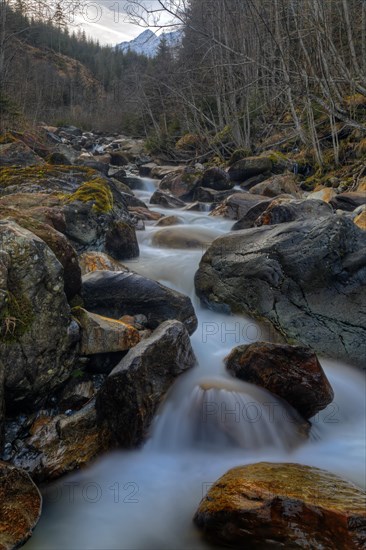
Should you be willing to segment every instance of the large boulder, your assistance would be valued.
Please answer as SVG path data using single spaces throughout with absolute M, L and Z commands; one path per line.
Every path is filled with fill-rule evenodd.
M 70 374 L 74 359 L 74 340 L 78 338 L 78 327 L 72 320 L 70 310 L 64 290 L 63 271 L 60 263 L 45 242 L 12 221 L 0 221 L 0 246 L 3 252 L 0 280 L 0 328 L 1 332 L 0 349 L 0 360 L 4 362 L 6 379 L 5 383 L 7 406 L 11 409 L 16 409 L 24 405 L 33 408 L 53 390 L 65 381 Z
M 319 220 L 311 220 L 250 229 L 229 234 L 214 241 L 204 256 L 195 277 L 196 291 L 204 305 L 212 308 L 241 313 L 248 313 L 257 318 L 266 319 L 293 343 L 305 344 L 320 353 L 360 365 L 364 363 L 366 348 L 366 315 L 363 305 L 366 299 L 366 233 L 360 229 L 347 216 L 334 216 Z
M 105 235 L 105 251 L 117 260 L 126 260 L 135 258 L 139 256 L 139 248 L 135 228 L 125 221 L 119 220 L 115 220 L 110 225 Z
M 72 312 L 78 323 L 81 328 L 81 334 L 80 353 L 83 355 L 92 355 L 100 353 L 116 352 L 128 350 L 138 344 L 140 340 L 139 332 L 133 327 L 119 320 L 110 319 L 106 317 L 91 313 L 80 307 L 76 307 Z
M 272 162 L 270 158 L 264 157 L 248 157 L 238 161 L 231 166 L 228 171 L 229 176 L 232 182 L 243 182 L 250 178 L 267 172 L 271 172 L 272 168 Z
M 82 295 L 87 310 L 102 315 L 117 319 L 125 315 L 135 315 L 142 314 L 147 316 L 149 328 L 155 329 L 162 322 L 171 319 L 176 319 L 184 323 L 190 335 L 197 329 L 197 319 L 190 298 L 181 293 L 168 288 L 151 279 L 146 278 L 130 271 L 126 270 L 120 272 L 96 271 L 83 277 Z
M 196 363 L 196 359 L 192 350 L 188 333 L 183 324 L 177 321 L 166 321 L 149 337 L 132 349 L 108 377 L 98 396 L 98 410 L 101 417 L 106 420 L 118 443 L 124 447 L 133 447 L 140 444 L 145 438 L 156 411 L 165 394 L 177 377 Z
M 300 220 L 306 220 L 312 218 L 316 220 L 334 215 L 334 209 L 326 202 L 319 200 L 282 200 L 280 199 L 272 201 L 265 211 L 259 216 L 255 222 L 255 226 L 268 225 L 272 225 Z
M 0 200 L 0 219 L 12 219 L 20 226 L 32 232 L 47 244 L 61 264 L 63 268 L 64 288 L 66 295 L 69 299 L 78 294 L 81 288 L 81 272 L 76 252 L 65 236 L 51 225 L 36 220 L 37 214 L 33 214 L 36 217 L 32 217 L 32 213 L 23 212 L 14 208 L 2 208 Z
M 203 173 L 200 186 L 212 189 L 219 191 L 231 190 L 234 186 L 234 182 L 230 180 L 228 173 L 224 170 L 218 167 L 214 167 L 208 169 Z
M 292 346 L 284 344 L 274 344 L 262 342 L 258 342 L 249 345 L 245 345 L 234 348 L 225 360 L 227 369 L 235 376 L 241 380 L 260 386 L 284 399 L 298 411 L 305 419 L 309 419 L 332 402 L 334 395 L 332 388 L 314 352 L 309 348 L 298 346 Z
M 165 191 L 178 198 L 187 199 L 191 198 L 193 191 L 200 179 L 200 174 L 197 174 L 194 168 L 188 167 L 183 170 L 170 173 L 165 176 L 161 181 L 158 188 L 162 191 Z
M 274 548 L 289 548 L 294 549 L 360 550 L 366 546 L 366 524 L 365 491 L 329 472 L 312 467 L 295 464 L 258 463 L 231 469 L 212 486 L 201 502 L 194 518 L 195 523 L 212 543 L 238 549 L 247 548 L 259 550 Z
M 0 461 L 0 546 L 1 550 L 12 550 L 21 546 L 29 539 L 40 518 L 42 509 L 42 498 L 39 491 L 27 473 L 7 463 Z
M 83 407 L 72 415 L 66 414 L 61 414 L 54 416 L 38 416 L 31 427 L 29 435 L 20 444 L 11 459 L 15 465 L 27 471 L 36 482 L 50 481 L 88 464 L 99 455 L 109 449 L 111 445 L 111 434 L 107 426 L 98 418 L 94 398 Z

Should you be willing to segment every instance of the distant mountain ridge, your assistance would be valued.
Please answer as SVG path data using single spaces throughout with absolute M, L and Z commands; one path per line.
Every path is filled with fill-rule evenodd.
M 130 41 L 122 42 L 115 47 L 123 52 L 132 51 L 140 55 L 144 55 L 151 58 L 157 55 L 159 46 L 164 36 L 168 46 L 172 48 L 180 45 L 182 41 L 182 31 L 178 30 L 167 33 L 164 33 L 158 36 L 154 32 L 149 29 L 147 29 L 134 39 Z

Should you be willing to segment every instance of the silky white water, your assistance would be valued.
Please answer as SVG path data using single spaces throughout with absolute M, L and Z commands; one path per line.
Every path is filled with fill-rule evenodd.
M 199 322 L 199 327 L 191 339 L 199 364 L 177 380 L 159 411 L 151 431 L 151 436 L 143 448 L 133 452 L 115 452 L 103 457 L 86 469 L 61 480 L 45 493 L 43 516 L 26 549 L 49 550 L 166 550 L 204 549 L 210 547 L 200 536 L 192 523 L 192 518 L 201 498 L 216 479 L 233 466 L 262 461 L 298 462 L 327 469 L 365 487 L 366 483 L 365 414 L 365 378 L 362 372 L 336 361 L 322 360 L 322 364 L 335 391 L 335 401 L 314 419 L 310 436 L 307 440 L 299 433 L 296 413 L 282 402 L 263 390 L 236 380 L 224 371 L 223 358 L 237 345 L 271 338 L 269 331 L 260 328 L 253 320 L 240 316 L 228 316 L 202 309 L 194 293 L 193 279 L 204 250 L 157 249 L 150 246 L 153 233 L 161 229 L 150 225 L 145 232 L 139 232 L 141 258 L 128 264 L 131 269 L 191 296 Z M 232 222 L 200 213 L 155 209 L 160 212 L 184 218 L 185 225 L 198 233 L 209 230 L 213 237 L 229 232 Z M 153 188 L 151 180 L 144 179 L 145 190 L 135 194 L 147 202 Z

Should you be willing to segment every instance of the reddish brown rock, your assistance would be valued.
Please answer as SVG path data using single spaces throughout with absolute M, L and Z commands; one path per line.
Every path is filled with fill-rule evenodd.
M 27 473 L 7 463 L 0 461 L 0 550 L 10 550 L 20 547 L 30 538 L 35 527 L 41 515 L 42 503 L 42 498 L 37 488 Z
M 84 252 L 79 258 L 79 263 L 83 276 L 91 272 L 103 270 L 110 271 L 125 271 L 127 268 L 121 263 L 116 260 L 110 256 L 101 252 Z
M 233 349 L 226 359 L 226 367 L 233 375 L 242 380 L 260 386 L 284 399 L 290 404 L 306 419 L 310 418 L 323 409 L 333 400 L 334 394 L 331 386 L 314 352 L 309 348 L 284 344 L 274 344 L 262 342 L 258 342 L 253 344 L 240 346 Z
M 80 468 L 87 464 L 100 454 L 110 448 L 111 436 L 107 426 L 98 420 L 94 400 L 92 400 L 71 416 L 63 414 L 52 417 L 43 416 L 36 419 L 30 430 L 30 436 L 23 441 L 23 446 L 16 455 L 12 457 L 12 462 L 28 471 L 32 478 L 38 482 L 55 479 L 67 473 Z
M 195 523 L 210 541 L 232 548 L 258 550 L 281 549 L 324 550 L 360 550 L 366 548 L 366 494 L 361 489 L 329 472 L 312 467 L 295 464 L 260 463 L 235 468 L 229 471 L 214 484 L 201 502 L 194 518 Z

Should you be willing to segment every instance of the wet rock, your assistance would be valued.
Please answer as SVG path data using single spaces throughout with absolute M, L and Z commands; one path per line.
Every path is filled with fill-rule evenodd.
M 275 197 L 283 194 L 287 194 L 297 198 L 301 198 L 302 194 L 297 183 L 297 177 L 293 174 L 287 174 L 283 175 L 276 175 L 269 179 L 265 180 L 265 181 L 254 186 L 250 188 L 250 193 L 271 197 Z
M 177 321 L 166 321 L 149 337 L 132 349 L 108 377 L 98 397 L 98 411 L 101 417 L 106 420 L 118 443 L 124 447 L 133 447 L 142 443 L 147 434 L 155 413 L 164 396 L 176 378 L 185 371 L 195 365 L 196 361 L 187 331 L 183 324 Z
M 356 208 L 366 203 L 366 192 L 348 192 L 337 195 L 331 199 L 330 204 L 336 209 L 342 210 L 350 212 L 354 211 Z
M 228 173 L 231 181 L 236 182 L 243 182 L 248 179 L 253 177 L 267 172 L 271 172 L 272 168 L 272 162 L 269 158 L 263 157 L 247 157 L 247 158 L 240 160 L 232 165 L 229 169 Z
M 213 189 L 218 191 L 222 191 L 229 190 L 233 188 L 234 184 L 231 180 L 227 172 L 222 169 L 217 167 L 213 167 L 208 169 L 203 173 L 202 178 L 200 185 L 205 188 Z
M 279 344 L 273 344 L 262 342 L 258 342 L 253 344 L 240 346 L 233 349 L 225 361 L 227 370 L 239 379 L 262 387 L 285 400 L 297 410 L 305 419 L 309 419 L 332 402 L 334 395 L 332 388 L 314 352 L 309 348 Z
M 363 308 L 366 298 L 366 234 L 346 216 L 333 216 L 320 220 L 310 220 L 257 228 L 233 233 L 215 240 L 204 256 L 195 277 L 196 291 L 203 304 L 214 309 L 218 308 L 238 313 L 248 313 L 258 318 L 266 319 L 293 343 L 303 344 L 311 347 L 317 352 L 363 366 L 366 349 L 366 316 Z
M 194 522 L 211 542 L 233 548 L 247 548 L 260 550 L 269 548 L 318 549 L 337 550 L 341 548 L 352 550 L 361 550 L 366 545 L 366 531 L 365 492 L 354 485 L 324 470 L 297 464 L 258 463 L 231 469 L 214 484 L 202 500 L 194 518 Z
M 178 171 L 172 172 L 166 175 L 160 182 L 159 189 L 181 199 L 188 200 L 192 197 L 193 192 L 200 180 L 201 174 L 196 172 L 195 168 L 187 167 Z
M 4 252 L 9 266 L 3 272 L 1 292 L 5 299 L 0 310 L 1 335 L 0 355 L 5 367 L 7 408 L 16 409 L 22 406 L 35 407 L 53 390 L 63 383 L 69 376 L 75 356 L 75 341 L 78 337 L 78 331 L 73 322 L 65 293 L 61 265 L 45 242 L 12 221 L 0 221 L 0 247 Z
M 213 189 L 209 188 L 201 187 L 197 187 L 194 191 L 193 197 L 195 201 L 206 203 L 219 203 L 234 194 L 234 190 L 217 191 Z
M 135 230 L 131 225 L 121 220 L 117 220 L 111 224 L 105 236 L 105 246 L 106 252 L 116 259 L 119 260 L 125 260 L 135 258 L 139 256 L 139 247 Z
M 211 215 L 215 216 L 216 215 L 223 216 L 232 219 L 238 220 L 244 217 L 251 208 L 261 202 L 269 200 L 268 198 L 261 195 L 255 195 L 250 193 L 246 193 L 237 193 L 233 194 L 214 210 Z
M 140 340 L 139 332 L 133 327 L 119 320 L 112 319 L 93 313 L 91 313 L 80 307 L 76 307 L 72 312 L 81 329 L 80 353 L 83 355 L 90 355 L 102 353 L 125 351 L 135 346 Z
M 101 252 L 84 252 L 79 258 L 79 264 L 81 269 L 82 275 L 84 275 L 91 272 L 103 270 L 110 271 L 122 271 L 127 269 L 124 265 L 116 260 L 110 256 Z
M 184 219 L 177 217 L 179 216 L 166 216 L 162 218 L 154 225 L 163 227 L 175 225 L 179 225 L 184 223 Z
M 231 230 L 234 231 L 246 229 L 250 228 L 255 226 L 256 221 L 265 210 L 269 207 L 272 202 L 272 199 L 266 201 L 262 201 L 251 207 L 243 217 L 232 226 Z
M 153 234 L 152 243 L 154 247 L 181 249 L 205 249 L 212 241 L 217 236 L 207 229 L 199 229 L 192 227 L 184 226 L 182 227 L 162 229 Z
M 162 207 L 172 209 L 181 208 L 185 206 L 185 203 L 181 200 L 175 197 L 169 195 L 157 189 L 153 194 L 150 200 L 150 204 L 162 206 Z
M 14 141 L 10 143 L 0 144 L 0 166 L 20 166 L 24 167 L 36 165 L 40 166 L 45 164 L 45 161 L 40 157 L 29 147 L 21 141 Z
M 38 417 L 32 426 L 29 437 L 24 440 L 22 446 L 12 458 L 13 463 L 27 471 L 36 482 L 50 481 L 86 465 L 99 455 L 109 449 L 111 445 L 111 434 L 106 425 L 98 419 L 95 406 L 95 400 L 91 400 L 83 408 L 71 415 L 63 414 L 52 417 Z
M 117 319 L 125 315 L 136 315 L 141 314 L 146 315 L 148 322 L 148 328 L 154 329 L 165 320 L 176 319 L 184 323 L 191 335 L 197 329 L 197 319 L 190 299 L 185 295 L 164 286 L 155 281 L 126 270 L 119 272 L 98 271 L 84 276 L 82 294 L 87 310 L 98 314 Z
M 256 226 L 267 225 L 272 225 L 300 220 L 306 220 L 312 218 L 319 219 L 334 215 L 334 209 L 326 202 L 314 199 L 310 201 L 308 200 L 293 201 L 287 200 L 274 200 L 258 218 L 255 223 Z
M 5 462 L 0 461 L 0 546 L 1 550 L 12 550 L 21 546 L 29 539 L 40 518 L 42 509 L 42 498 L 36 486 L 27 473 Z

